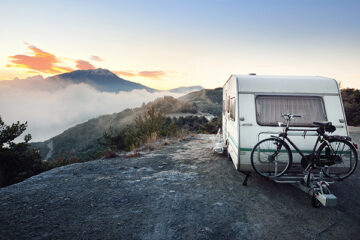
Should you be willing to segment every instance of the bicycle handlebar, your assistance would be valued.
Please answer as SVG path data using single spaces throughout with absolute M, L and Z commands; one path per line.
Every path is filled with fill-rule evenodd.
M 301 115 L 292 114 L 288 113 L 284 113 L 280 115 L 284 118 L 290 119 L 288 120 L 295 118 L 301 118 Z

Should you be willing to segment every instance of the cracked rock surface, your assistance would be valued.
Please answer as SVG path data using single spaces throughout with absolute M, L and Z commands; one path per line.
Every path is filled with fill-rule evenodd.
M 232 163 L 226 157 L 212 154 L 213 135 L 197 135 L 191 139 L 164 146 L 160 149 L 132 158 L 121 157 L 65 166 L 48 171 L 11 186 L 0 189 L 0 239 L 141 239 L 145 240 L 149 239 L 354 239 L 360 235 L 360 177 L 359 170 L 347 180 L 336 184 L 332 189 L 340 204 L 334 208 L 313 208 L 310 203 L 310 197 L 298 189 L 287 184 L 276 184 L 252 174 L 246 187 L 242 185 L 244 175 L 236 171 Z

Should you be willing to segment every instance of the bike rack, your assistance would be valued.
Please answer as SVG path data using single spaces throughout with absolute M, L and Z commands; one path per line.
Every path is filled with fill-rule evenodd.
M 320 207 L 319 203 L 325 207 L 332 207 L 336 206 L 337 202 L 337 197 L 331 193 L 330 188 L 330 184 L 336 183 L 331 179 L 323 177 L 322 173 L 304 173 L 287 173 L 279 177 L 269 179 L 277 183 L 284 184 L 290 184 L 309 194 L 312 198 L 312 205 L 315 207 Z M 317 134 L 312 132 L 317 131 L 309 128 L 310 129 L 289 129 L 289 131 L 294 133 L 289 133 L 289 135 L 296 136 L 304 136 L 306 132 L 306 136 L 317 136 Z M 270 131 L 265 131 L 258 134 L 258 141 L 260 141 L 261 135 L 265 135 L 278 134 L 282 132 Z M 304 132 L 304 134 L 299 134 L 295 132 Z
M 312 196 L 312 205 L 319 208 L 320 204 L 326 207 L 332 207 L 336 206 L 337 202 L 337 197 L 331 193 L 330 189 L 330 185 L 336 183 L 332 179 L 324 178 L 321 172 L 317 174 L 312 173 L 294 174 L 285 174 L 282 176 L 269 179 L 277 183 L 284 184 L 291 184 L 296 187 Z

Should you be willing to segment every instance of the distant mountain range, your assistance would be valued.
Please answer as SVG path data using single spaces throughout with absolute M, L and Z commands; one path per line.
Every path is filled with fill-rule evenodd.
M 201 90 L 205 89 L 201 86 L 191 86 L 189 87 L 181 87 L 168 90 L 169 92 L 178 93 L 187 93 Z
M 144 85 L 126 80 L 119 77 L 117 75 L 106 69 L 97 68 L 99 69 L 83 70 L 77 70 L 72 72 L 56 75 L 45 79 L 41 76 L 28 77 L 27 79 L 16 79 L 8 81 L 0 81 L 0 87 L 6 85 L 14 87 L 25 87 L 30 86 L 34 87 L 34 85 L 42 90 L 55 90 L 61 87 L 67 86 L 69 84 L 77 84 L 84 83 L 89 85 L 93 87 L 99 91 L 106 92 L 118 92 L 123 91 L 142 90 L 142 89 L 152 93 L 160 90 L 155 89 L 145 86 Z M 188 93 L 192 91 L 197 91 L 204 88 L 200 86 L 191 86 L 189 87 L 182 87 L 166 90 L 175 93 Z

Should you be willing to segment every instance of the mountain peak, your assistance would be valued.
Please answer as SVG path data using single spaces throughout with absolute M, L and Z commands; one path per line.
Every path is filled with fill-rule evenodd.
M 87 71 L 94 74 L 99 75 L 116 75 L 107 69 L 97 68 L 97 69 L 81 70 L 79 71 Z
M 93 75 L 100 76 L 108 76 L 117 77 L 116 75 L 107 69 L 98 68 L 96 69 L 80 70 L 76 70 L 72 72 L 64 73 L 56 76 L 59 77 L 70 77 L 74 76 L 79 77 L 88 77 Z
M 78 70 L 71 72 L 60 74 L 50 78 L 55 80 L 58 79 L 69 81 L 73 83 L 84 83 L 92 86 L 98 90 L 103 91 L 109 92 L 130 91 L 137 89 L 142 89 L 146 90 L 150 92 L 154 92 L 156 90 L 140 84 L 125 80 L 119 77 L 110 71 L 106 69 L 98 68 L 99 69 Z

